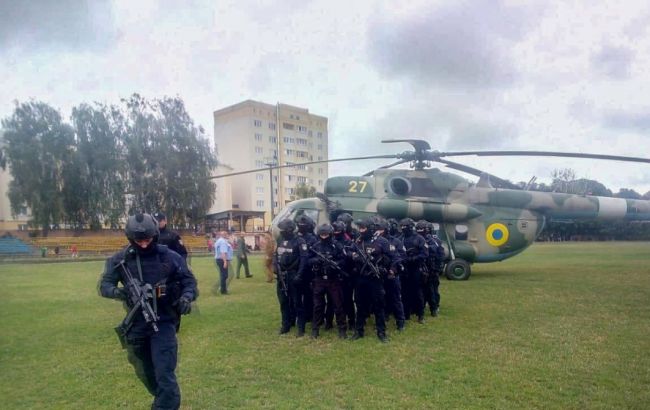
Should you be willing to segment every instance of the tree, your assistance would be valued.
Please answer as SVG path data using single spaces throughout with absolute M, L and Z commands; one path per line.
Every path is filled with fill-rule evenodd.
M 31 209 L 33 225 L 42 227 L 45 237 L 51 225 L 60 223 L 64 215 L 64 172 L 72 157 L 74 138 L 73 129 L 67 124 L 63 123 L 60 113 L 55 109 L 44 102 L 32 101 L 25 103 L 16 102 L 13 114 L 3 120 L 6 159 L 11 169 L 12 178 L 8 194 L 11 204 L 12 214 L 17 214 L 24 205 Z
M 151 212 L 162 209 L 168 216 L 168 220 L 173 223 L 185 223 L 202 218 L 208 210 L 214 199 L 215 184 L 209 178 L 217 162 L 205 137 L 203 128 L 195 126 L 181 99 L 166 97 L 160 100 L 149 101 L 134 93 L 129 99 L 124 100 L 126 124 L 125 140 L 127 171 L 127 191 L 131 196 L 131 210 L 141 210 Z
M 123 144 L 125 137 L 125 121 L 122 112 L 115 106 L 81 104 L 73 109 L 71 118 L 75 128 L 76 148 L 74 160 L 70 167 L 71 173 L 65 177 L 71 182 L 66 185 L 66 210 L 71 221 L 78 221 L 79 226 L 86 223 L 93 229 L 100 229 L 103 224 L 107 226 L 116 226 L 125 212 L 125 181 L 127 167 L 124 159 Z
M 293 200 L 315 197 L 316 193 L 316 188 L 308 185 L 304 183 L 300 183 L 296 185 L 294 193 L 291 198 Z
M 643 198 L 641 194 L 637 193 L 634 189 L 620 188 L 619 192 L 614 195 L 615 197 L 629 199 L 641 199 Z

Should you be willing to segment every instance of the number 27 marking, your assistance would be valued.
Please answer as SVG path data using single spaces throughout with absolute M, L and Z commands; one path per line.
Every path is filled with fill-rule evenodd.
M 367 181 L 360 180 L 360 181 L 351 180 L 350 182 L 349 180 L 349 190 L 347 191 L 354 193 L 358 193 L 356 192 L 363 193 L 365 190 L 367 185 Z

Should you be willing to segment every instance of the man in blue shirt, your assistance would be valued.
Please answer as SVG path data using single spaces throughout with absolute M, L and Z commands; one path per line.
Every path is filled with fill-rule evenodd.
M 227 290 L 228 268 L 233 256 L 233 249 L 231 245 L 228 241 L 226 232 L 219 232 L 219 236 L 215 244 L 215 259 L 220 272 L 220 294 L 228 294 Z

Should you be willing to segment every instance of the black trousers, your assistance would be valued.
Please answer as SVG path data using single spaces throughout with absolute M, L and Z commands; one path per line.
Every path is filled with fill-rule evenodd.
M 402 288 L 402 302 L 403 302 L 405 318 L 409 320 L 412 313 L 419 317 L 424 315 L 424 297 L 421 284 L 422 284 L 422 276 L 419 265 L 415 264 L 406 264 L 404 274 L 400 277 Z
M 178 348 L 176 336 L 176 324 L 172 322 L 158 322 L 159 332 L 154 332 L 147 328 L 145 329 L 132 328 L 127 338 L 127 343 L 128 360 L 133 366 L 138 377 L 154 397 L 152 409 L 176 409 L 180 407 L 181 396 L 180 389 L 175 376 L 175 370 L 177 363 L 177 354 Z
M 323 325 L 325 309 L 325 296 L 327 295 L 328 308 L 330 305 L 335 314 L 338 329 L 343 330 L 347 330 L 343 300 L 343 291 L 342 282 L 337 279 L 324 279 L 321 277 L 316 277 L 313 281 L 313 309 L 312 328 L 317 329 Z
M 394 316 L 398 327 L 403 326 L 405 321 L 405 316 L 401 293 L 401 284 L 400 279 L 397 275 L 396 277 L 384 279 L 384 286 L 387 310 L 389 312 Z
M 355 331 L 363 336 L 365 323 L 371 311 L 374 312 L 376 329 L 378 335 L 384 335 L 386 330 L 384 307 L 385 293 L 381 279 L 374 276 L 357 276 L 355 292 L 355 299 L 357 306 L 357 314 L 355 324 Z
M 424 284 L 424 295 L 426 303 L 428 303 L 430 311 L 433 312 L 439 308 L 440 301 L 439 284 L 440 286 L 439 273 L 434 271 L 429 274 Z
M 238 264 L 236 274 L 236 278 L 240 278 L 240 271 L 242 266 L 244 266 L 245 270 L 245 276 L 247 277 L 251 276 L 250 273 L 247 256 L 239 256 L 237 257 L 238 261 Z

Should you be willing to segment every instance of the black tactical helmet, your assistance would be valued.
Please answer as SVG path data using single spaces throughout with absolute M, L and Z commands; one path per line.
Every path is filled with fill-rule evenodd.
M 336 233 L 340 233 L 344 232 L 346 227 L 344 223 L 340 221 L 336 221 L 331 224 L 333 228 L 333 232 Z
M 298 226 L 299 231 L 303 232 L 310 231 L 314 232 L 313 231 L 315 227 L 315 222 L 308 216 L 304 214 L 298 217 L 296 221 Z
M 403 230 L 406 227 L 412 229 L 415 227 L 415 222 L 410 218 L 405 218 L 400 221 L 400 226 Z
M 144 213 L 138 213 L 140 214 L 133 215 L 128 218 L 125 228 L 125 235 L 131 242 L 139 240 L 143 240 L 152 238 L 156 241 L 159 234 L 158 223 L 151 215 Z
M 345 213 L 341 213 L 337 218 L 337 221 L 343 222 L 346 226 L 351 226 L 353 219 L 352 215 L 346 212 Z
M 321 225 L 320 225 L 317 230 L 317 235 L 321 236 L 322 235 L 326 235 L 330 236 L 333 234 L 334 230 L 331 224 L 326 223 Z
M 284 219 L 278 223 L 278 229 L 283 232 L 291 232 L 295 231 L 296 227 L 296 225 L 294 221 L 290 219 Z
M 423 232 L 427 231 L 428 226 L 428 222 L 425 220 L 420 220 L 416 223 L 415 227 L 417 232 Z
M 389 229 L 389 225 L 387 221 L 386 220 L 382 218 L 378 218 L 378 219 L 375 224 L 376 226 L 376 230 L 381 230 L 386 231 Z
M 355 223 L 358 229 L 361 229 L 368 228 L 368 220 L 366 219 L 359 219 L 355 221 Z

